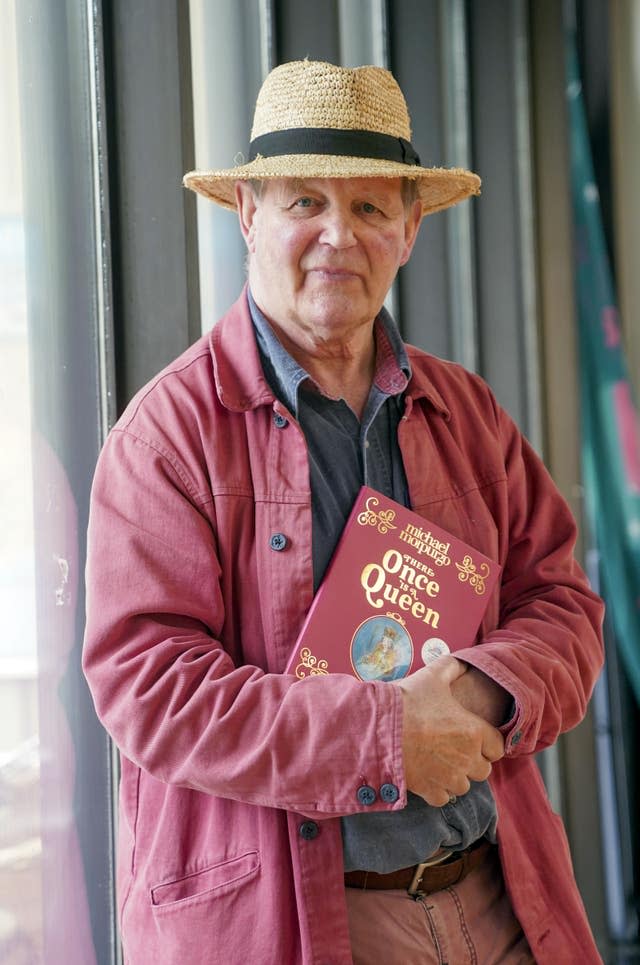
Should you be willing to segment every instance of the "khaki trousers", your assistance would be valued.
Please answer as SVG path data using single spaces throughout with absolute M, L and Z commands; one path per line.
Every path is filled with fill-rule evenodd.
M 347 888 L 346 895 L 354 965 L 530 965 L 535 961 L 506 894 L 496 848 L 492 849 L 486 860 L 459 884 L 414 901 L 402 890 L 369 891 Z

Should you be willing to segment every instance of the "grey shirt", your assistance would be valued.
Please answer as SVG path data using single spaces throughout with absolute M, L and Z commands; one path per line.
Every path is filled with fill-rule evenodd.
M 265 375 L 276 396 L 286 406 L 302 428 L 308 446 L 312 500 L 314 588 L 319 585 L 360 487 L 365 484 L 408 507 L 409 503 L 407 484 L 396 432 L 403 408 L 403 394 L 412 373 L 402 340 L 390 315 L 383 309 L 375 323 L 376 351 L 376 372 L 361 421 L 343 399 L 335 400 L 323 395 L 305 372 L 284 348 L 249 293 L 249 303 Z M 383 873 L 418 863 L 442 847 L 460 850 L 484 835 L 495 842 L 496 807 L 488 782 L 474 783 L 470 791 L 453 804 L 440 808 L 431 807 L 421 798 L 409 792 L 407 806 L 402 811 L 362 813 L 342 818 L 342 827 L 345 870 L 363 869 Z

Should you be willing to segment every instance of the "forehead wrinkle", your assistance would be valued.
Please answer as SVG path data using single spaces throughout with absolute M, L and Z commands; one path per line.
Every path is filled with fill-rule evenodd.
M 271 178 L 264 181 L 265 187 L 263 198 L 268 192 L 277 204 L 282 203 L 290 196 L 303 190 L 306 183 L 303 179 L 297 178 Z

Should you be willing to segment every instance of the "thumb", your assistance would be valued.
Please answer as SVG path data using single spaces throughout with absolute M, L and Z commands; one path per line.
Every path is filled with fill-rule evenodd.
M 452 655 L 439 658 L 434 664 L 434 668 L 438 670 L 442 680 L 446 683 L 450 685 L 466 673 L 469 668 L 469 665 L 459 660 Z

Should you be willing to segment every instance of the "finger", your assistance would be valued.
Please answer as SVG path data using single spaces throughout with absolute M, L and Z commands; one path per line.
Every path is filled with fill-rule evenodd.
M 428 804 L 434 807 L 442 807 L 448 804 L 451 796 L 448 791 L 436 785 L 428 784 L 418 792 Z
M 488 761 L 493 762 L 500 760 L 504 755 L 504 740 L 500 732 L 488 724 L 483 734 L 481 750 L 482 754 Z
M 461 775 L 460 776 L 449 780 L 447 786 L 448 796 L 461 797 L 465 795 L 470 790 L 471 786 L 470 780 L 467 776 Z
M 492 770 L 492 766 L 491 762 L 484 758 L 480 761 L 479 761 L 469 768 L 468 772 L 468 776 L 470 780 L 479 782 L 487 780 L 490 775 Z

